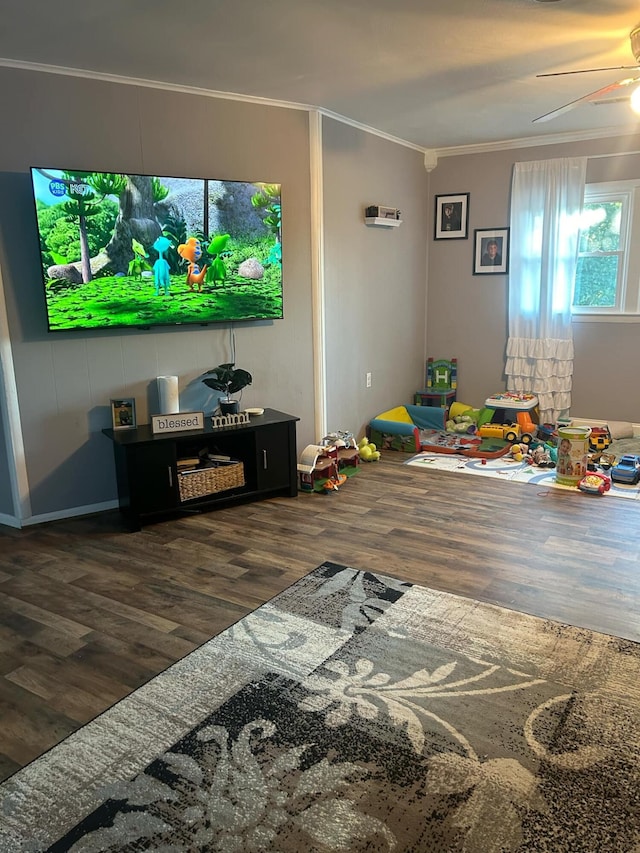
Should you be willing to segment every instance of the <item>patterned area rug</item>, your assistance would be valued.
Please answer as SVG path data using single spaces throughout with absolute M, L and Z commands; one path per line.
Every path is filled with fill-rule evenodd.
M 513 851 L 608 853 L 640 850 L 640 647 L 632 643 L 327 562 L 268 603 L 186 657 L 0 786 L 0 851 L 127 852 L 149 850 L 169 853 L 278 851 L 285 853 L 344 851 L 420 851 L 482 853 Z
M 453 455 L 422 452 L 408 459 L 404 464 L 418 468 L 442 470 L 491 477 L 514 482 L 523 482 L 546 488 L 550 487 L 572 492 L 577 491 L 576 487 L 557 483 L 555 469 L 545 469 L 522 462 L 517 462 L 507 456 L 484 460 Z M 640 483 L 636 485 L 612 482 L 610 490 L 604 495 L 607 500 L 610 496 L 636 500 L 640 500 Z

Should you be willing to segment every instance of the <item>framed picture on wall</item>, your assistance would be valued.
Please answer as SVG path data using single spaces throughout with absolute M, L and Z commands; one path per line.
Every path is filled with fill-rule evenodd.
M 434 240 L 451 239 L 468 239 L 469 201 L 470 193 L 451 195 L 435 195 L 435 227 Z
M 509 227 L 495 229 L 476 229 L 474 233 L 474 258 L 473 275 L 489 275 L 504 274 L 508 272 L 509 260 Z
M 119 398 L 110 400 L 113 430 L 131 429 L 136 427 L 135 398 Z

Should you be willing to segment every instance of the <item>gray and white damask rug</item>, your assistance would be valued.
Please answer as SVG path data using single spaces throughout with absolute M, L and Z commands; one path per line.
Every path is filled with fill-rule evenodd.
M 328 562 L 161 674 L 0 786 L 0 851 L 205 853 L 388 851 L 491 853 L 518 851 L 606 853 L 640 851 L 640 648 L 637 644 Z

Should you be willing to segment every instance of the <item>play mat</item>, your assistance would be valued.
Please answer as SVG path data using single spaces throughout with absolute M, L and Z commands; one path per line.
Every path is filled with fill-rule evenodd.
M 554 469 L 539 468 L 524 461 L 518 463 L 506 456 L 494 459 L 469 458 L 459 455 L 451 455 L 440 453 L 421 452 L 407 460 L 404 464 L 426 470 L 439 470 L 491 477 L 514 482 L 530 483 L 543 488 L 551 487 L 571 491 L 577 491 L 577 487 L 562 485 L 556 482 L 556 473 Z M 636 500 L 640 499 L 640 484 L 634 485 L 612 482 L 610 491 L 606 495 Z

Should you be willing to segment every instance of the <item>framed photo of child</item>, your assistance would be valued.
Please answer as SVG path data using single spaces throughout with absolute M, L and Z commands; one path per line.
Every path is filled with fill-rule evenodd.
M 469 201 L 470 193 L 462 193 L 451 195 L 435 195 L 435 227 L 434 240 L 451 239 L 468 239 Z
M 496 229 L 476 229 L 474 233 L 474 262 L 473 275 L 482 275 L 507 274 L 509 265 L 509 227 Z
M 135 398 L 119 398 L 110 400 L 113 430 L 132 429 L 136 427 Z

